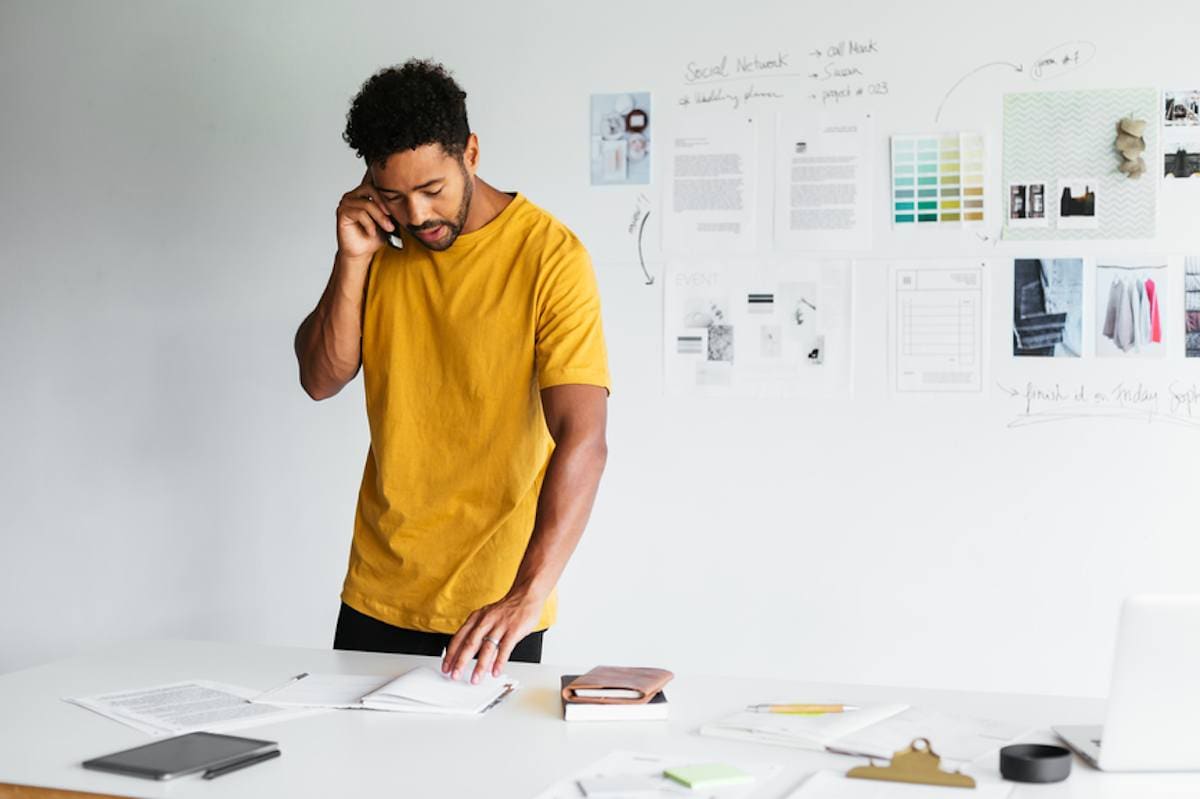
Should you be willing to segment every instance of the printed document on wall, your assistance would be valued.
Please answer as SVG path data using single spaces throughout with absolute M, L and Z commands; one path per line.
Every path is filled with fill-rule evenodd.
M 729 259 L 675 261 L 668 264 L 665 286 L 665 380 L 668 394 L 755 397 L 831 396 L 849 394 L 851 373 L 851 264 L 847 261 L 781 261 L 763 264 Z
M 671 143 L 669 163 L 669 194 L 664 200 L 664 244 L 667 249 L 679 252 L 748 252 L 756 249 L 756 128 L 754 122 L 743 117 L 704 115 L 679 119 Z
M 778 121 L 776 159 L 775 234 L 776 245 L 788 249 L 811 250 L 870 250 L 872 237 L 871 190 L 873 185 L 871 119 L 864 115 L 825 114 L 792 115 L 780 115 Z
M 962 262 L 892 263 L 889 274 L 891 388 L 894 393 L 982 393 L 984 383 L 985 325 L 985 274 L 982 262 Z

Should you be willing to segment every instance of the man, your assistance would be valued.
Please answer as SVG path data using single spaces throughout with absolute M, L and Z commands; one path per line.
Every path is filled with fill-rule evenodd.
M 556 618 L 555 586 L 586 525 L 606 458 L 605 424 L 609 380 L 596 283 L 587 253 L 571 231 L 519 194 L 502 193 L 478 177 L 479 141 L 468 127 L 464 93 L 440 65 L 414 60 L 371 76 L 351 104 L 344 139 L 368 165 L 362 183 L 343 196 L 337 210 L 337 251 L 330 280 L 317 306 L 296 332 L 301 385 L 314 400 L 333 396 L 362 369 L 371 439 L 360 493 L 334 648 L 439 655 L 445 647 L 441 670 L 458 680 L 475 657 L 471 680 L 500 673 L 508 660 L 540 662 L 543 632 Z

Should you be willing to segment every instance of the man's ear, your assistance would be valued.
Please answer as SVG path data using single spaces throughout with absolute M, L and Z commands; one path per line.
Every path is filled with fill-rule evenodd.
M 477 135 L 471 132 L 464 148 L 462 159 L 464 165 L 473 178 L 478 168 L 479 152 L 479 145 Z

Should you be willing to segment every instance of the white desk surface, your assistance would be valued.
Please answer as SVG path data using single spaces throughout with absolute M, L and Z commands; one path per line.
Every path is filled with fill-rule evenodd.
M 509 672 L 523 683 L 518 693 L 479 719 L 426 718 L 387 712 L 334 711 L 234 733 L 280 741 L 283 757 L 207 782 L 191 776 L 164 784 L 88 771 L 78 764 L 85 759 L 147 742 L 151 737 L 60 700 L 65 696 L 83 696 L 188 679 L 210 679 L 265 690 L 302 671 L 397 674 L 416 664 L 438 662 L 432 658 L 208 642 L 158 641 L 138 643 L 0 676 L 0 783 L 16 783 L 140 797 L 378 797 L 530 797 L 616 748 L 713 759 L 732 758 L 782 764 L 786 769 L 756 796 L 784 797 L 812 771 L 822 768 L 845 770 L 864 761 L 816 752 L 703 737 L 694 733 L 700 724 L 769 697 L 862 704 L 891 700 L 947 711 L 1025 722 L 1042 730 L 1027 739 L 1050 741 L 1049 724 L 1094 723 L 1103 715 L 1101 700 L 737 679 L 681 674 L 670 685 L 671 718 L 669 722 L 567 723 L 561 720 L 559 675 L 587 670 L 594 663 L 568 666 L 513 664 Z M 1077 759 L 1067 782 L 1045 786 L 1016 785 L 1012 799 L 1200 797 L 1200 774 L 1100 774 Z M 987 763 L 975 773 L 996 775 L 996 763 Z

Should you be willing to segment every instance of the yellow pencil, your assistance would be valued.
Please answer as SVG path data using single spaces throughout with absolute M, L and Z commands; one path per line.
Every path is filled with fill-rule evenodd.
M 760 704 L 750 706 L 746 709 L 752 712 L 769 713 L 816 715 L 830 713 L 839 713 L 857 710 L 857 706 L 838 704 Z

